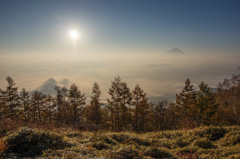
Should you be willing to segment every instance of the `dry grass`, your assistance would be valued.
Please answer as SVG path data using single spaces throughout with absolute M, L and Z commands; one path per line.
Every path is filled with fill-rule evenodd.
M 25 157 L 34 158 L 79 158 L 84 159 L 94 158 L 131 159 L 170 158 L 240 158 L 240 127 L 236 126 L 228 127 L 201 127 L 196 129 L 172 131 L 152 132 L 146 133 L 122 132 L 118 133 L 114 132 L 90 132 L 64 127 L 56 128 L 58 127 L 50 127 L 48 130 L 38 125 L 38 128 L 34 128 L 32 124 L 31 126 L 22 128 L 14 131 L 15 133 L 5 134 L 5 143 L 4 155 L 9 158 L 27 158 Z M 7 141 L 8 147 L 6 144 Z

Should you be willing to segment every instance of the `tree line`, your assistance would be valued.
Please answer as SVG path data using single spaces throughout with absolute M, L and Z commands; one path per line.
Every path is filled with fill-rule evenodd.
M 86 103 L 86 95 L 80 91 L 79 87 L 73 83 L 70 88 L 55 86 L 56 96 L 46 95 L 39 91 L 28 92 L 23 88 L 18 94 L 18 88 L 11 77 L 6 77 L 7 85 L 5 90 L 0 89 L 0 121 L 6 119 L 17 120 L 28 123 L 36 123 L 53 124 L 57 126 L 76 125 L 80 125 L 90 130 L 125 131 L 144 131 L 142 132 L 152 131 L 171 130 L 175 129 L 192 128 L 204 125 L 240 125 L 240 75 L 233 75 L 231 79 L 226 79 L 218 84 L 218 90 L 215 94 L 206 83 L 202 82 L 198 85 L 198 91 L 195 90 L 189 79 L 187 79 L 181 92 L 176 93 L 176 101 L 167 101 L 149 102 L 143 89 L 137 84 L 132 91 L 124 81 L 118 76 L 112 81 L 108 93 L 110 97 L 107 101 L 107 103 L 103 103 L 100 98 L 101 94 L 100 86 L 95 82 L 92 88 L 92 93 L 90 103 Z

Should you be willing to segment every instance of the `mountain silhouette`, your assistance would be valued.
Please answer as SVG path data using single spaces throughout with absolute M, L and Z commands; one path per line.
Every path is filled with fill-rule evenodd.
M 166 53 L 168 54 L 185 54 L 183 51 L 178 48 L 175 48 L 171 49 L 171 50 Z

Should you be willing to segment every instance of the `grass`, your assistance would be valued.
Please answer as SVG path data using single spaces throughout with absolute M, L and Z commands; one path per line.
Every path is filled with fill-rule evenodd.
M 31 126 L 24 126 L 10 131 L 4 130 L 0 142 L 0 157 L 13 158 L 64 158 L 69 159 L 74 158 L 89 159 L 87 158 L 118 159 L 126 159 L 175 158 L 240 158 L 240 126 L 222 127 L 202 127 L 190 130 L 180 130 L 142 133 L 140 134 L 132 132 L 122 132 L 118 133 L 114 132 L 93 132 L 81 131 L 70 128 L 43 129 L 42 127 L 35 128 Z

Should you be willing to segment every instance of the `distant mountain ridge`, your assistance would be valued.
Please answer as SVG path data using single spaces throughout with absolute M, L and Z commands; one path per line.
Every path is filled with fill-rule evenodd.
M 169 51 L 165 53 L 169 54 L 185 54 L 185 52 L 184 52 L 178 48 L 174 48 Z

